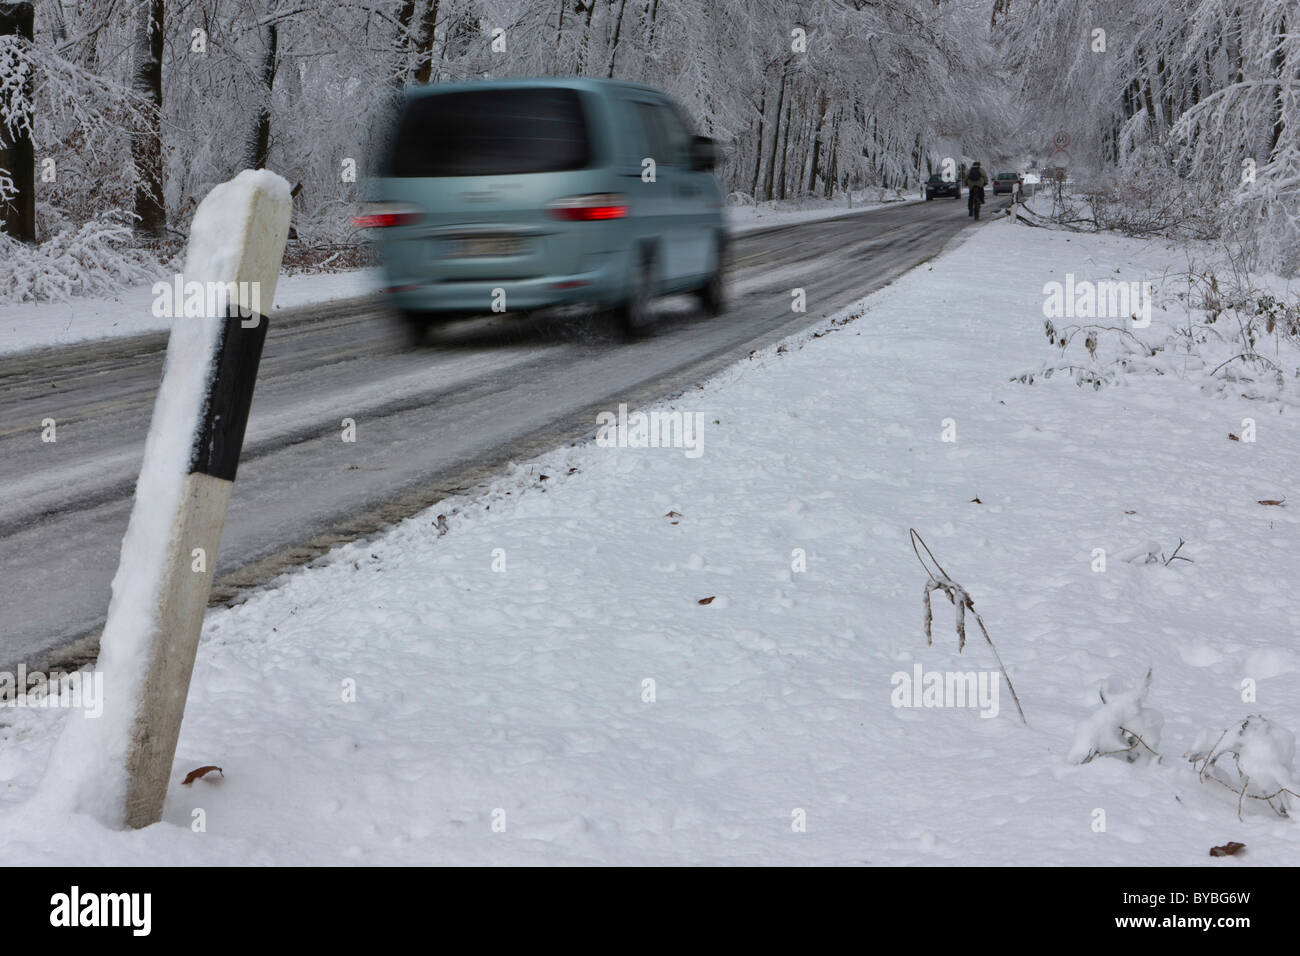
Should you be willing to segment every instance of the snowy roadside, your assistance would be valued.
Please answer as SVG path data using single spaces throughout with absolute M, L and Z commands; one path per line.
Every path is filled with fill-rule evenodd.
M 172 318 L 153 316 L 151 308 L 154 298 L 150 284 L 130 286 L 114 297 L 84 297 L 53 303 L 0 303 L 0 354 L 163 331 L 170 328 Z M 278 283 L 275 312 L 373 295 L 378 285 L 379 271 L 373 268 L 337 272 L 282 275 Z M 727 208 L 728 228 L 734 235 L 778 225 L 817 220 L 876 209 L 893 202 L 872 202 L 873 192 L 851 210 L 842 202 L 810 200 L 765 203 L 755 206 Z
M 809 199 L 764 202 L 750 205 L 729 205 L 725 212 L 729 231 L 733 234 L 740 234 L 774 226 L 814 221 L 875 210 L 884 206 L 905 203 L 923 202 L 924 198 L 911 191 L 906 193 L 895 190 L 873 189 L 855 191 L 854 204 L 850 207 L 844 199 L 829 200 Z
M 1165 247 L 1102 236 L 1072 236 L 995 221 L 971 232 L 963 245 L 785 345 L 757 354 L 659 410 L 699 417 L 699 449 L 574 446 L 522 465 L 478 497 L 447 501 L 373 541 L 349 545 L 237 607 L 208 613 L 164 822 L 139 833 L 111 833 L 86 818 L 59 819 L 27 802 L 67 712 L 18 708 L 0 711 L 0 851 L 11 865 L 67 863 L 747 863 L 1268 865 L 1300 863 L 1300 832 L 1254 800 L 1238 823 L 1236 795 L 1198 779 L 1182 754 L 1255 712 L 1300 729 L 1293 508 L 1258 501 L 1293 500 L 1300 445 L 1285 405 L 1255 402 L 1172 375 L 1132 374 L 1094 392 L 1062 374 L 1026 385 L 1011 378 L 1060 356 L 1043 337 L 1043 282 L 1062 276 L 1146 280 L 1185 264 Z M 1015 684 L 1030 724 L 1022 727 L 1003 684 L 995 718 L 973 707 L 895 707 L 897 674 L 996 670 L 976 626 L 959 656 L 951 611 L 937 599 L 933 648 L 922 635 L 922 572 L 907 530 L 916 527 L 953 578 L 969 590 Z M 1159 764 L 1102 757 L 1079 767 L 1067 758 L 1107 676 L 1134 684 L 1151 668 L 1154 682 L 1145 704 L 1163 714 Z M 1246 854 L 1212 861 L 1207 849 L 1235 839 Z M 186 770 L 213 763 L 225 770 L 181 787 Z M 1247 417 L 1259 423 L 1256 442 L 1230 441 Z M 1169 556 L 1182 538 L 1185 561 L 1145 561 L 1151 546 Z M 1184 316 L 1155 308 L 1151 335 Z M 1242 703 L 1245 678 L 1256 682 L 1258 702 Z
M 0 304 L 0 354 L 101 339 L 115 338 L 164 331 L 171 327 L 171 316 L 154 316 L 151 308 L 155 298 L 151 285 L 130 286 L 113 298 L 87 297 L 58 302 Z M 275 312 L 310 305 L 372 295 L 376 272 L 372 268 L 334 273 L 282 275 L 277 284 Z

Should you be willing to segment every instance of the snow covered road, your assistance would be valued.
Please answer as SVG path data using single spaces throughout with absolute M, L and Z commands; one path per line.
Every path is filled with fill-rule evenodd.
M 833 312 L 933 255 L 969 224 L 962 202 L 907 203 L 840 218 L 750 231 L 733 241 L 732 306 L 720 319 L 702 322 L 683 300 L 666 300 L 655 336 L 630 347 L 617 343 L 596 326 L 559 320 L 485 322 L 447 331 L 437 349 L 406 350 L 380 311 L 322 309 L 320 315 L 270 330 L 243 460 L 222 547 L 215 598 L 222 599 L 352 535 L 371 531 L 486 477 L 503 464 L 592 432 L 596 410 L 626 402 L 633 406 L 680 390 L 760 346 Z M 0 624 L 0 667 L 88 650 L 103 619 L 166 344 L 155 335 L 0 357 Z M 808 314 L 791 313 L 791 289 L 806 289 Z M 343 442 L 343 419 L 353 419 L 362 441 Z M 41 441 L 42 420 L 57 421 L 57 442 Z

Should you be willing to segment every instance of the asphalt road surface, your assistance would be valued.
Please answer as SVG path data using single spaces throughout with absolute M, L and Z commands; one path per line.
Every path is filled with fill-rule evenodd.
M 964 202 L 934 200 L 745 233 L 732 243 L 727 312 L 705 320 L 685 297 L 663 300 L 651 335 L 625 345 L 594 316 L 581 314 L 486 319 L 440 330 L 427 348 L 412 349 L 380 305 L 330 306 L 271 327 L 265 348 L 249 429 L 222 542 L 213 601 L 227 601 L 339 543 L 371 532 L 488 478 L 505 464 L 595 432 L 595 412 L 675 394 L 739 358 L 856 300 L 936 254 L 971 223 Z M 79 663 L 92 658 L 106 612 L 163 361 L 166 336 L 152 335 L 0 357 L 0 670 Z M 59 423 L 56 443 L 41 442 L 41 421 L 51 417 Z M 806 289 L 807 314 L 791 313 L 791 289 Z M 356 420 L 357 442 L 341 441 L 343 418 Z M 986 220 L 1007 203 L 1000 199 L 985 206 Z

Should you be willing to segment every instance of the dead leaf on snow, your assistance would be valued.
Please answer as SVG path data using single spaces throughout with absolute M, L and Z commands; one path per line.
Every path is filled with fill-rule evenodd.
M 1236 855 L 1245 848 L 1244 844 L 1237 842 L 1229 842 L 1223 845 L 1212 847 L 1208 853 L 1213 857 L 1219 857 Z
M 188 773 L 182 783 L 187 786 L 191 785 L 194 780 L 201 778 L 215 770 L 219 775 L 224 776 L 222 768 L 214 765 L 208 765 L 193 770 Z

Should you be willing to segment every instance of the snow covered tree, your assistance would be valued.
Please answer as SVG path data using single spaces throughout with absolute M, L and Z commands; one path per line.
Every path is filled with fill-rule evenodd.
M 1218 209 L 1225 237 L 1237 241 L 1260 265 L 1292 275 L 1300 271 L 1300 30 L 1300 10 L 1275 0 L 1143 0 L 1137 4 L 1111 0 L 1009 0 L 999 16 L 997 34 L 1012 72 L 1018 77 L 1027 120 L 1023 131 L 1043 143 L 1057 126 L 1069 128 L 1071 161 L 1095 173 L 1112 169 L 1167 183 Z
M 32 39 L 34 11 L 30 2 L 0 3 L 0 229 L 20 241 L 31 242 L 35 241 L 35 166 L 31 135 L 32 115 L 32 70 L 30 61 L 24 51 Z
M 719 174 L 726 189 L 762 199 L 841 195 L 850 185 L 913 186 L 947 157 L 995 159 L 1008 141 L 1007 77 L 994 58 L 988 0 L 511 0 L 189 0 L 50 0 L 36 8 L 34 143 L 60 170 L 57 181 L 37 184 L 38 233 L 84 222 L 113 208 L 131 212 L 144 236 L 177 242 L 199 197 L 246 166 L 275 169 L 296 185 L 295 226 L 303 240 L 321 245 L 356 240 L 347 225 L 360 180 L 371 170 L 382 126 L 402 85 L 495 77 L 580 75 L 626 79 L 660 86 L 680 101 L 701 132 L 720 144 Z

